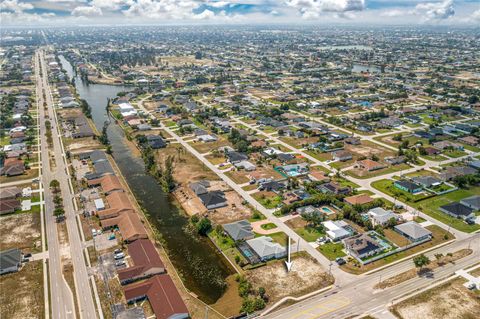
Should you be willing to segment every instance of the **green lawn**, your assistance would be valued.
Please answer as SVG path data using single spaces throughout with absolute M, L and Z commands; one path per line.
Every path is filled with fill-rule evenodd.
M 308 242 L 314 242 L 320 237 L 325 235 L 325 233 L 320 231 L 313 227 L 305 226 L 307 227 L 297 228 L 293 230 L 305 240 Z
M 344 247 L 342 243 L 341 242 L 337 243 L 331 242 L 325 244 L 318 247 L 318 250 L 326 257 L 330 260 L 334 260 L 339 257 L 343 257 L 347 255 L 343 252 Z
M 270 237 L 272 238 L 274 242 L 278 243 L 283 246 L 286 246 L 287 244 L 288 237 L 285 233 L 280 231 L 275 233 L 266 235 L 255 233 L 255 237 L 260 237 L 265 236 Z M 291 244 L 293 244 L 293 240 L 292 239 Z
M 459 150 L 448 150 L 450 151 L 445 151 L 443 154 L 452 158 L 456 158 L 461 157 L 467 155 L 467 153 L 463 151 Z
M 219 246 L 222 251 L 224 251 L 229 249 L 235 247 L 235 243 L 234 242 L 229 236 L 225 236 L 222 234 L 218 234 L 216 230 L 214 230 L 209 233 L 209 237 Z
M 278 195 L 271 197 L 266 197 L 262 198 L 261 194 L 257 193 L 256 192 L 253 196 L 261 205 L 268 209 L 272 209 L 277 207 L 278 205 L 282 203 L 282 197 Z M 260 195 L 258 196 L 254 196 L 258 194 Z
M 413 195 L 397 189 L 393 187 L 393 182 L 389 180 L 382 180 L 372 183 L 373 187 L 385 193 L 395 197 L 424 213 L 458 230 L 465 232 L 472 232 L 480 229 L 480 224 L 470 225 L 466 224 L 463 220 L 452 217 L 440 211 L 439 207 L 480 193 L 480 187 L 470 187 L 470 189 L 461 189 L 445 194 L 415 202 L 419 195 Z
M 318 160 L 323 162 L 332 159 L 332 154 L 327 152 L 323 153 L 319 151 L 309 150 L 307 150 L 303 152 L 313 157 Z
M 382 169 L 369 172 L 364 175 L 361 176 L 356 174 L 354 170 L 349 170 L 344 173 L 348 174 L 350 176 L 361 179 L 365 179 L 378 176 L 387 174 L 401 171 L 406 170 L 412 168 L 412 167 L 407 164 L 403 163 L 403 164 L 396 165 L 385 168 Z M 419 165 L 420 165 L 424 164 L 419 159 Z
M 261 225 L 261 228 L 267 230 L 273 229 L 278 227 L 273 223 L 268 223 L 266 224 Z

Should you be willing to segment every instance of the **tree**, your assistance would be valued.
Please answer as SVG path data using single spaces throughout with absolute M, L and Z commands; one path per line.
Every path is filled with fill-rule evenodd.
M 210 220 L 207 218 L 202 218 L 197 224 L 196 226 L 197 230 L 198 233 L 203 236 L 206 236 L 208 232 L 212 229 L 212 225 Z
M 420 272 L 421 271 L 423 267 L 429 264 L 430 264 L 430 259 L 426 256 L 423 254 L 421 254 L 413 258 L 413 262 L 416 268 L 419 268 Z
M 49 187 L 50 185 L 50 189 L 51 187 L 55 192 L 58 191 L 58 190 L 60 186 L 60 184 L 58 180 L 55 179 L 51 181 Z

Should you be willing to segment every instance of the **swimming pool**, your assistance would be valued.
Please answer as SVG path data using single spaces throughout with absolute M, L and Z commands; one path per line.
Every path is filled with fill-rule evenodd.
M 333 214 L 335 212 L 328 207 L 325 206 L 320 209 L 325 213 L 329 215 L 329 214 Z

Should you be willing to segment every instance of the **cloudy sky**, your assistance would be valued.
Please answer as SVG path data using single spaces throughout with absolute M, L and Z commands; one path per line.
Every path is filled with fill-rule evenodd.
M 337 24 L 393 24 L 412 25 L 416 24 L 443 25 L 459 25 L 480 26 L 480 0 L 0 0 L 1 25 L 48 25 L 53 24 L 64 25 L 113 24 L 170 24 L 174 23 L 197 24 L 223 24 L 234 23 L 238 24 L 265 23 L 311 23 L 332 25 Z

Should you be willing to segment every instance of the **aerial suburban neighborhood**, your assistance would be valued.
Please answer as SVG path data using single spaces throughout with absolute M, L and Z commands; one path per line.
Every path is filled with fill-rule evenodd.
M 188 3 L 171 1 L 164 9 L 161 1 L 57 2 L 6 0 L 1 3 L 0 90 L 0 318 L 122 319 L 245 318 L 404 318 L 478 318 L 480 309 L 480 8 L 468 1 L 416 1 L 409 12 L 401 6 L 389 15 L 368 1 L 288 1 L 281 3 L 204 1 Z M 288 12 L 313 19 L 340 19 L 354 24 L 282 23 Z M 267 23 L 233 23 L 231 19 L 244 15 L 259 20 L 268 8 L 275 11 Z M 398 14 L 411 15 L 426 18 L 414 27 L 396 20 Z M 355 15 L 364 15 L 373 24 L 357 22 Z M 380 25 L 379 16 L 393 19 Z M 367 15 L 378 10 L 379 18 Z M 155 21 L 155 16 L 173 24 Z

